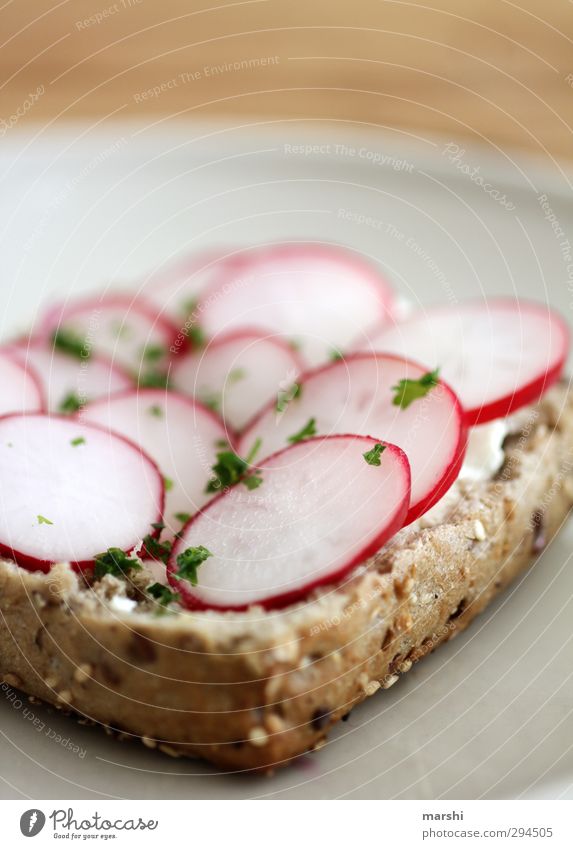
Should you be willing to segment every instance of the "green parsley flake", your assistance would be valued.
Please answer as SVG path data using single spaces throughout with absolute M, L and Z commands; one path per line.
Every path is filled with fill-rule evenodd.
M 132 328 L 123 321 L 114 321 L 109 324 L 112 333 L 114 334 L 117 339 L 129 339 L 132 335 Z
M 175 519 L 184 525 L 188 523 L 192 517 L 192 514 L 185 512 L 179 512 L 174 514 Z
M 249 452 L 246 458 L 246 463 L 251 464 L 259 451 L 262 444 L 262 438 L 257 438 L 254 443 Z
M 147 346 L 143 349 L 142 355 L 142 359 L 146 362 L 156 362 L 160 360 L 164 357 L 166 353 L 166 349 L 162 345 L 156 344 L 152 344 Z
M 132 559 L 122 550 L 118 548 L 110 548 L 108 551 L 98 555 L 94 559 L 94 577 L 99 580 L 108 574 L 121 578 L 125 578 L 132 571 L 138 571 L 142 569 L 142 564 L 136 559 Z
M 191 340 L 193 348 L 201 348 L 205 346 L 207 339 L 206 335 L 203 330 L 199 325 L 194 325 L 188 329 L 187 334 L 188 338 Z
M 75 357 L 79 359 L 88 359 L 91 353 L 87 345 L 86 340 L 72 330 L 61 327 L 53 333 L 52 339 L 55 350 Z
M 175 593 L 168 587 L 160 583 L 156 583 L 147 587 L 147 592 L 155 599 L 156 599 L 161 606 L 167 606 L 179 600 L 179 594 Z
M 251 491 L 259 487 L 263 483 L 263 479 L 260 475 L 254 474 L 243 478 L 242 483 Z
M 168 477 L 164 477 L 164 484 L 166 492 L 168 492 L 172 490 L 174 486 L 174 483 L 172 479 Z
M 225 488 L 232 486 L 240 481 L 248 468 L 248 463 L 232 451 L 229 450 L 216 453 L 217 461 L 212 467 L 214 475 L 209 482 L 206 489 L 207 493 L 217 492 Z
M 85 438 L 80 436 L 73 439 L 72 439 L 70 444 L 75 447 L 78 446 L 86 444 L 86 440 Z
M 169 389 L 169 376 L 166 372 L 150 371 L 139 375 L 138 384 L 140 388 L 150 388 Z
M 289 403 L 299 397 L 302 392 L 302 386 L 296 383 L 295 383 L 286 390 L 280 390 L 277 397 L 276 408 L 276 412 L 284 412 Z
M 291 444 L 295 444 L 300 442 L 306 439 L 316 435 L 316 422 L 315 418 L 311 418 L 303 428 L 297 433 L 287 438 Z
M 204 406 L 216 413 L 220 412 L 221 408 L 222 399 L 220 394 L 214 393 L 200 393 L 199 399 Z
M 246 370 L 241 368 L 237 368 L 230 371 L 227 378 L 227 382 L 230 384 L 236 383 L 244 379 L 247 375 Z
M 417 380 L 405 379 L 400 380 L 397 385 L 392 387 L 392 391 L 396 393 L 393 399 L 393 404 L 404 409 L 408 408 L 412 402 L 427 395 L 431 389 L 438 385 L 439 379 L 439 370 L 438 368 L 425 374 Z
M 150 535 L 147 535 L 143 541 L 144 548 L 147 555 L 153 559 L 166 563 L 168 560 L 171 553 L 172 543 L 169 541 L 162 542 Z
M 379 443 L 378 443 L 373 446 L 373 448 L 363 454 L 364 459 L 369 465 L 376 466 L 380 466 L 381 464 L 380 456 L 387 447 Z
M 188 298 L 181 303 L 181 310 L 183 315 L 190 316 L 194 313 L 198 306 L 198 300 L 195 298 Z
M 61 402 L 59 406 L 59 412 L 66 414 L 73 414 L 79 411 L 82 407 L 82 401 L 76 392 L 70 392 Z
M 39 525 L 50 525 L 50 526 L 54 524 L 52 521 L 43 516 L 39 514 L 37 516 L 37 520 Z
M 150 415 L 160 418 L 163 417 L 164 412 L 162 407 L 158 405 L 152 405 L 149 409 L 148 411 Z
M 179 568 L 176 577 L 189 581 L 193 586 L 197 586 L 198 582 L 198 569 L 208 558 L 214 556 L 211 552 L 203 546 L 193 547 L 187 549 L 177 557 L 177 564 Z
M 329 357 L 331 362 L 335 362 L 343 360 L 343 355 L 339 350 L 335 349 L 333 349 L 330 353 L 330 357 Z

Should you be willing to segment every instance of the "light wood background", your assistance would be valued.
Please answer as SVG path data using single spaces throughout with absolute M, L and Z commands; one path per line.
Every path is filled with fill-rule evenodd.
M 411 128 L 415 133 L 440 132 L 451 138 L 470 137 L 504 148 L 512 146 L 563 159 L 573 159 L 573 3 L 569 0 L 421 0 L 247 0 L 243 2 L 199 0 L 4 0 L 0 13 L 0 120 L 8 123 L 43 122 L 88 118 L 91 122 L 130 117 L 149 122 L 162 115 L 181 120 L 191 117 L 305 117 Z M 30 107 L 30 92 L 39 95 Z

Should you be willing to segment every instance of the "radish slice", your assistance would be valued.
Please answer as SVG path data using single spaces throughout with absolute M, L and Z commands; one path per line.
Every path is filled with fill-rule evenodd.
M 261 486 L 252 492 L 236 487 L 219 496 L 190 522 L 175 545 L 167 567 L 170 583 L 179 590 L 185 604 L 191 608 L 244 609 L 255 604 L 270 608 L 280 607 L 304 597 L 314 588 L 340 580 L 353 568 L 375 553 L 402 525 L 409 501 L 410 477 L 407 459 L 401 450 L 391 445 L 382 446 L 372 438 L 346 435 L 302 442 L 266 460 Z M 194 559 L 198 561 L 197 586 L 178 575 L 184 561 L 193 568 Z M 373 452 L 379 457 L 376 465 L 369 464 L 363 455 Z
M 168 536 L 179 532 L 186 519 L 181 514 L 192 515 L 212 497 L 205 490 L 213 474 L 212 467 L 216 460 L 217 443 L 228 440 L 224 425 L 213 412 L 195 401 L 176 393 L 150 389 L 130 391 L 106 400 L 86 405 L 81 418 L 121 434 L 137 444 L 155 460 L 167 482 L 166 503 L 164 520 Z
M 32 368 L 39 379 L 47 399 L 47 407 L 50 412 L 64 412 L 72 401 L 82 406 L 90 400 L 116 393 L 127 389 L 133 386 L 133 381 L 127 373 L 106 358 L 93 356 L 88 359 L 83 359 L 54 350 L 52 345 L 45 342 L 32 339 L 25 339 L 9 345 L 9 350 L 27 369 Z
M 51 339 L 57 334 L 63 339 L 67 333 L 81 343 L 85 341 L 86 351 L 102 354 L 137 375 L 157 374 L 167 369 L 170 350 L 179 336 L 177 327 L 165 318 L 157 316 L 155 307 L 141 298 L 120 294 L 89 298 L 72 302 L 49 312 L 43 324 L 43 334 Z
M 162 478 L 154 463 L 135 446 L 123 438 L 67 418 L 35 414 L 4 416 L 0 421 L 0 551 L 24 567 L 48 571 L 51 563 L 69 562 L 79 568 L 88 568 L 98 554 L 114 547 L 130 552 L 162 517 L 164 492 Z
M 37 373 L 31 369 L 26 369 L 22 363 L 9 351 L 0 351 L 0 415 L 12 412 L 33 412 L 43 410 L 44 400 Z
M 408 360 L 389 355 L 359 354 L 302 375 L 296 395 L 278 411 L 276 404 L 268 405 L 247 428 L 239 441 L 238 453 L 244 455 L 261 439 L 256 461 L 289 444 L 289 439 L 304 433 L 322 435 L 351 432 L 375 437 L 399 445 L 407 454 L 412 473 L 412 500 L 405 523 L 411 523 L 442 497 L 457 477 L 463 460 L 467 436 L 461 406 L 451 389 L 441 382 L 405 408 L 394 404 L 397 393 L 392 389 L 403 380 L 419 381 L 429 370 Z
M 158 313 L 164 314 L 177 324 L 184 320 L 194 311 L 197 301 L 209 284 L 223 276 L 228 268 L 237 262 L 237 256 L 230 253 L 226 254 L 221 250 L 207 250 L 177 260 L 148 278 L 142 286 L 143 295 L 149 303 L 154 305 Z
M 522 406 L 535 402 L 560 376 L 568 353 L 569 332 L 563 319 L 546 305 L 494 297 L 486 302 L 472 301 L 462 304 L 430 308 L 391 328 L 381 327 L 379 332 L 369 339 L 369 348 L 405 355 L 432 366 L 439 366 L 441 375 L 456 391 L 464 408 L 467 424 L 472 425 L 503 417 Z
M 302 361 L 287 343 L 270 335 L 263 335 L 256 331 L 244 330 L 221 336 L 201 352 L 190 353 L 175 363 L 171 371 L 172 385 L 184 393 L 197 397 L 209 406 L 219 411 L 229 426 L 235 430 L 241 429 L 252 416 L 253 412 L 271 399 L 279 397 L 280 393 L 290 389 L 295 379 L 302 370 Z
M 343 350 L 351 340 L 384 319 L 392 304 L 392 293 L 386 280 L 359 256 L 333 246 L 304 245 L 284 245 L 245 252 L 241 263 L 230 269 L 225 279 L 208 288 L 200 305 L 201 322 L 207 335 L 213 337 L 241 326 L 257 327 L 279 333 L 299 346 L 307 363 L 315 365 L 327 359 L 333 350 Z

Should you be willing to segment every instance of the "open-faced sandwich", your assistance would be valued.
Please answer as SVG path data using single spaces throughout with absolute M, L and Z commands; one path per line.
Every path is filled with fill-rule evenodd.
M 0 352 L 0 674 L 9 685 L 169 754 L 200 757 L 233 769 L 270 769 L 322 744 L 330 727 L 366 697 L 391 686 L 420 659 L 460 631 L 545 548 L 573 505 L 573 402 L 562 374 L 568 351 L 568 332 L 562 318 L 546 305 L 499 297 L 404 310 L 384 276 L 355 254 L 328 246 L 293 244 L 196 256 L 149 278 L 132 291 L 108 292 L 50 307 L 30 336 L 6 342 Z

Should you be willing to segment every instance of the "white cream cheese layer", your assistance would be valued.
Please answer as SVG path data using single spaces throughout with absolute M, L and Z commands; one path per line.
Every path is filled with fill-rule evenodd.
M 510 431 L 510 419 L 503 418 L 470 428 L 466 455 L 459 476 L 446 494 L 415 523 L 411 527 L 427 527 L 441 522 L 459 498 L 457 483 L 462 480 L 476 482 L 492 478 L 501 467 L 504 460 L 503 442 Z

